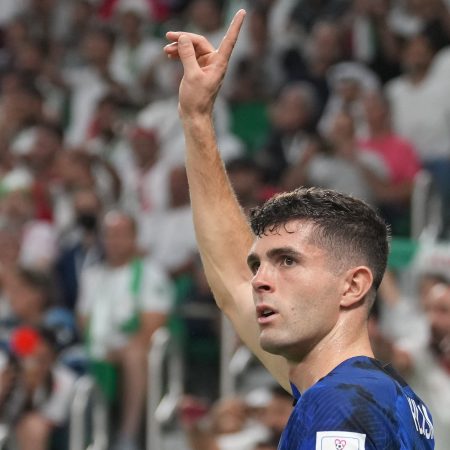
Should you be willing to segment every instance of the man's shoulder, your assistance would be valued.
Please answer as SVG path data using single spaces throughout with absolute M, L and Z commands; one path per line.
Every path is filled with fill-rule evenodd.
M 100 262 L 95 263 L 90 266 L 83 268 L 82 273 L 82 277 L 90 279 L 94 279 L 101 276 L 106 272 L 107 272 L 107 267 L 104 263 L 103 261 L 98 261 Z
M 381 383 L 386 387 L 398 383 L 402 384 L 405 383 L 397 373 L 388 365 L 369 357 L 357 356 L 345 360 L 313 386 L 309 391 L 314 391 L 314 388 L 318 389 L 326 387 L 335 388 L 339 386 L 343 383 L 352 383 L 370 385 L 376 387 Z
M 381 363 L 370 358 L 362 357 L 355 357 L 342 363 L 303 394 L 296 408 L 296 423 L 302 423 L 308 430 L 307 435 L 310 440 L 315 442 L 328 442 L 331 438 L 355 442 L 354 448 L 371 450 L 375 448 L 398 449 L 398 434 L 403 428 L 402 420 L 399 415 L 404 415 L 407 404 L 403 394 L 402 381 L 398 379 L 395 373 L 391 375 Z
M 405 76 L 400 76 L 393 79 L 388 82 L 385 87 L 385 91 L 388 97 L 392 98 L 393 97 L 404 94 L 409 91 L 411 84 Z
M 404 396 L 403 389 L 407 388 L 407 384 L 394 370 L 371 358 L 351 358 L 340 365 L 312 387 L 305 392 L 303 396 L 306 403 L 344 405 L 346 410 L 362 402 L 366 404 L 367 409 L 377 411 L 395 411 L 398 398 Z
M 384 365 L 379 361 L 365 357 L 351 358 L 340 365 L 306 392 L 302 398 L 306 407 L 318 426 L 324 424 L 338 425 L 336 429 L 361 431 L 381 442 L 386 439 L 395 441 L 394 437 L 400 432 L 406 441 L 418 439 L 426 446 L 417 448 L 428 448 L 433 435 L 433 427 L 430 413 L 422 401 L 390 365 Z M 380 430 L 384 431 L 379 435 Z

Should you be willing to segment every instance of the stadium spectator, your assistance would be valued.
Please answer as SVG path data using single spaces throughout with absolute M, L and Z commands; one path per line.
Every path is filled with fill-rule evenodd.
M 284 170 L 290 165 L 298 162 L 308 141 L 308 137 L 314 126 L 318 112 L 318 102 L 315 89 L 311 84 L 303 82 L 296 82 L 283 87 L 272 106 L 270 115 L 271 129 L 267 142 L 262 150 L 256 157 L 263 168 L 268 182 L 277 184 Z
M 310 83 L 315 87 L 318 97 L 318 112 L 322 111 L 328 99 L 329 91 L 327 80 L 328 70 L 335 64 L 341 61 L 343 56 L 342 29 L 338 23 L 325 19 L 319 18 L 314 24 L 306 40 L 304 50 L 304 64 L 300 68 L 296 78 Z
M 450 416 L 448 406 L 450 398 L 450 283 L 444 278 L 439 275 L 428 274 L 422 278 L 418 310 L 414 310 L 414 299 L 405 294 L 392 274 L 388 274 L 384 281 L 380 292 L 386 311 L 385 333 L 377 329 L 376 325 L 372 324 L 372 341 L 375 352 L 382 353 L 385 360 L 390 360 L 401 372 L 407 381 L 423 400 L 427 402 L 432 412 L 435 428 L 436 449 L 445 449 L 450 437 Z M 392 330 L 392 325 L 404 322 L 410 322 L 402 326 L 403 332 L 399 332 L 399 324 Z
M 309 34 L 316 22 L 322 18 L 326 18 L 330 20 L 339 18 L 346 10 L 349 2 L 340 0 L 325 1 L 301 0 L 296 2 L 291 14 L 294 22 L 301 26 L 302 29 Z
M 98 26 L 89 29 L 85 35 L 81 44 L 83 57 L 85 62 L 85 66 L 77 66 L 55 76 L 56 80 L 68 89 L 71 95 L 70 110 L 70 123 L 66 135 L 67 142 L 72 146 L 81 145 L 87 140 L 89 123 L 92 119 L 98 100 L 107 93 L 112 93 L 124 101 L 127 99 L 127 93 L 123 86 L 115 79 L 110 67 L 115 38 L 114 33 L 107 28 Z
M 197 399 L 188 397 L 183 402 L 180 408 L 181 417 L 192 450 L 256 450 L 261 445 L 273 445 L 272 442 L 279 438 L 289 418 L 292 408 L 292 396 L 282 389 L 277 387 L 269 389 L 257 389 L 241 397 L 223 399 L 212 406 L 208 415 L 206 405 Z
M 57 305 L 55 295 L 55 285 L 49 275 L 38 271 L 21 268 L 17 268 L 8 277 L 4 279 L 4 291 L 5 297 L 9 304 L 9 315 L 4 318 L 0 326 L 0 329 L 3 339 L 8 339 L 14 329 L 21 325 L 38 326 L 46 326 L 54 328 L 58 340 L 58 344 L 62 347 L 70 345 L 76 340 L 76 333 L 74 317 L 69 311 Z
M 126 128 L 126 124 L 121 116 L 121 110 L 120 103 L 114 95 L 106 95 L 98 101 L 94 115 L 89 126 L 88 137 L 85 147 L 87 152 L 98 156 L 112 164 L 118 170 L 126 157 L 126 151 L 123 147 L 127 144 L 124 143 L 124 132 Z
M 165 323 L 172 304 L 172 293 L 171 286 L 164 272 L 154 263 L 139 257 L 137 250 L 137 230 L 135 222 L 129 215 L 116 211 L 111 211 L 105 216 L 102 226 L 102 236 L 105 253 L 105 262 L 86 269 L 82 274 L 80 292 L 77 309 L 87 342 L 91 368 L 93 373 L 108 399 L 112 401 L 119 396 L 121 401 L 120 421 L 114 447 L 121 450 L 137 449 L 139 432 L 143 416 L 147 378 L 146 374 L 147 356 L 151 338 L 155 330 Z M 117 369 L 120 373 L 120 386 L 117 379 Z
M 351 59 L 367 65 L 378 75 L 380 79 L 384 82 L 398 75 L 400 70 L 399 61 L 399 44 L 395 33 L 391 27 L 387 26 L 387 22 L 390 11 L 390 2 L 383 0 L 352 0 L 349 8 L 342 18 L 344 41 L 346 46 L 345 51 L 346 55 Z
M 56 231 L 52 225 L 46 221 L 36 218 L 36 204 L 33 198 L 32 184 L 33 180 L 27 172 L 17 168 L 7 174 L 2 180 L 2 186 L 3 194 L 0 200 L 1 208 L 1 218 L 6 225 L 15 228 L 20 235 L 20 250 L 19 263 L 24 267 L 46 271 L 50 271 L 53 265 L 57 251 L 57 236 Z
M 195 33 L 203 34 L 214 43 L 218 45 L 222 38 L 224 30 L 223 25 L 223 11 L 221 7 L 221 2 L 213 0 L 192 0 L 188 3 L 187 10 L 187 21 L 189 30 Z
M 102 244 L 100 240 L 99 229 L 100 221 L 103 213 L 101 202 L 95 190 L 87 188 L 76 190 L 73 196 L 73 215 L 72 226 L 64 231 L 59 244 L 60 250 L 55 266 L 55 271 L 58 283 L 58 294 L 61 304 L 74 311 L 78 297 L 80 277 L 83 270 L 101 261 L 103 255 Z
M 18 450 L 26 450 L 32 448 L 38 450 L 47 450 L 52 439 L 57 431 L 67 424 L 71 402 L 73 397 L 76 377 L 70 370 L 57 362 L 57 358 L 59 346 L 53 330 L 43 327 L 22 327 L 15 330 L 11 337 L 9 344 L 10 349 L 9 354 L 1 354 L 7 364 L 0 368 L 0 422 L 13 432 Z M 9 380 L 5 378 L 5 374 L 9 376 Z
M 409 39 L 405 45 L 402 57 L 404 71 L 403 75 L 391 81 L 386 88 L 387 95 L 392 107 L 392 116 L 394 128 L 401 135 L 411 140 L 418 152 L 424 167 L 431 172 L 444 204 L 448 204 L 450 200 L 450 179 L 448 175 L 450 168 L 450 141 L 448 137 L 450 104 L 448 92 L 448 83 L 443 81 L 440 77 L 434 75 L 432 67 L 435 51 L 431 39 L 424 34 L 420 34 Z M 450 224 L 448 208 L 444 208 L 444 227 Z
M 263 184 L 263 171 L 257 164 L 250 159 L 244 158 L 238 158 L 230 160 L 226 165 L 227 171 L 229 175 L 231 183 L 242 208 L 248 213 L 254 207 L 261 204 L 264 199 L 269 193 L 269 189 Z
M 164 98 L 153 102 L 138 112 L 136 119 L 136 127 L 144 129 L 148 129 L 156 131 L 160 144 L 161 149 L 159 157 L 161 161 L 170 166 L 178 166 L 184 163 L 184 140 L 182 127 L 178 119 L 178 97 L 176 89 L 179 83 L 181 75 L 180 67 L 173 62 L 169 67 L 170 71 L 166 75 L 167 83 L 170 88 L 170 94 Z M 214 120 L 217 128 L 216 132 L 220 143 L 221 153 L 225 161 L 238 156 L 242 153 L 242 147 L 240 142 L 230 131 L 230 115 L 228 105 L 225 99 L 219 95 L 214 110 Z
M 335 116 L 326 145 L 321 139 L 311 140 L 306 150 L 296 165 L 286 172 L 284 183 L 284 189 L 293 189 L 303 185 L 318 186 L 349 194 L 373 204 L 377 204 L 377 191 L 386 185 L 387 170 L 381 158 L 377 154 L 361 151 L 358 146 L 352 118 L 349 114 L 342 112 Z
M 367 128 L 366 119 L 364 114 L 363 101 L 364 94 L 369 91 L 376 91 L 379 87 L 379 81 L 376 75 L 365 67 L 364 65 L 353 62 L 345 62 L 337 64 L 330 68 L 328 77 L 331 94 L 318 124 L 318 128 L 323 135 L 327 135 L 336 115 L 343 111 L 350 114 L 354 122 L 356 135 L 364 138 L 367 134 Z
M 381 93 L 377 92 L 366 93 L 364 99 L 364 110 L 369 132 L 367 138 L 359 140 L 359 146 L 364 149 L 375 152 L 382 158 L 389 172 L 389 183 L 385 186 L 380 186 L 377 192 L 377 200 L 387 221 L 392 225 L 393 234 L 408 234 L 410 218 L 409 214 L 410 204 L 415 178 L 422 166 L 411 142 L 392 131 L 389 105 Z
M 274 41 L 270 39 L 268 22 L 270 10 L 268 6 L 256 3 L 250 10 L 247 31 L 247 43 L 238 45 L 230 70 L 230 75 L 226 77 L 225 96 L 232 102 L 238 103 L 256 101 L 269 101 L 288 77 L 284 72 L 282 54 L 276 47 Z
M 148 4 L 145 0 L 119 1 L 115 8 L 119 32 L 113 51 L 111 63 L 111 71 L 113 78 L 125 86 L 132 102 L 138 106 L 144 106 L 151 99 L 160 97 L 163 93 L 160 83 L 161 67 L 167 64 L 161 52 L 161 42 L 157 39 L 145 36 L 144 32 L 145 18 L 148 13 Z
M 393 30 L 395 34 L 408 38 L 420 33 L 425 33 L 431 36 L 438 49 L 450 43 L 450 17 L 449 8 L 445 1 L 439 0 L 412 0 L 405 2 L 399 2 L 392 5 L 390 13 L 386 20 L 388 27 Z
M 184 166 L 171 169 L 168 177 L 169 203 L 167 208 L 154 214 L 142 215 L 140 223 L 140 232 L 139 242 L 142 249 L 151 256 L 154 261 L 174 278 L 184 273 L 190 272 L 197 249 L 189 197 L 188 183 Z
M 128 138 L 129 147 L 124 149 L 128 153 L 121 155 L 121 166 L 117 167 L 123 184 L 123 192 L 121 201 L 124 207 L 135 214 L 140 222 L 141 216 L 159 212 L 167 208 L 169 203 L 169 196 L 168 179 L 170 168 L 162 159 L 161 154 L 162 153 L 159 128 L 146 128 L 137 125 L 129 131 Z

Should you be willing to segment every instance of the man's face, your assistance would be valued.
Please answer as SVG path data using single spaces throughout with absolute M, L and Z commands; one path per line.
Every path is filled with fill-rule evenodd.
M 310 243 L 310 234 L 315 232 L 311 224 L 295 220 L 288 223 L 273 232 L 269 231 L 255 241 L 248 259 L 249 266 L 254 275 L 252 282 L 257 318 L 260 329 L 260 345 L 266 351 L 283 356 L 293 362 L 298 362 L 332 331 L 338 320 L 340 299 L 343 288 L 343 278 L 335 268 L 336 264 L 326 250 Z
M 9 282 L 6 288 L 7 294 L 9 298 L 12 311 L 19 318 L 25 320 L 35 319 L 37 315 L 39 315 L 45 306 L 45 296 L 40 290 L 28 284 L 19 274 L 10 278 Z
M 419 36 L 411 39 L 407 44 L 403 53 L 403 66 L 406 71 L 413 74 L 427 70 L 431 63 L 433 58 L 433 51 L 428 41 L 423 36 Z
M 271 119 L 274 126 L 276 128 L 284 133 L 294 133 L 307 126 L 311 113 L 310 109 L 306 103 L 300 91 L 294 87 L 288 87 L 283 90 L 273 106 L 271 113 Z
M 53 350 L 50 345 L 43 341 L 40 341 L 32 354 L 22 358 L 21 363 L 23 369 L 26 386 L 30 389 L 35 389 L 44 384 L 52 369 L 55 359 L 55 355 Z
M 370 125 L 376 125 L 385 121 L 389 113 L 387 105 L 383 100 L 379 94 L 375 93 L 369 93 L 364 96 L 364 101 L 363 101 L 365 117 L 369 124 Z
M 126 217 L 118 213 L 108 213 L 104 221 L 103 233 L 105 252 L 108 263 L 114 266 L 125 264 L 133 257 L 136 246 L 136 236 L 134 228 L 130 220 Z
M 113 44 L 100 32 L 93 31 L 85 35 L 84 39 L 82 43 L 83 47 L 82 48 L 83 54 L 87 61 L 92 64 L 97 64 L 102 63 L 108 60 L 112 50 Z

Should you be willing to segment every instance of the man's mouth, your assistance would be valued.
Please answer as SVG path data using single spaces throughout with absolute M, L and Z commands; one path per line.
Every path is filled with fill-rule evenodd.
M 274 314 L 275 313 L 272 310 L 268 309 L 265 310 L 261 313 L 262 318 L 263 317 L 268 317 Z
M 275 316 L 278 312 L 273 309 L 265 305 L 260 305 L 256 307 L 257 316 L 257 320 L 259 324 L 264 324 L 269 322 L 273 316 Z

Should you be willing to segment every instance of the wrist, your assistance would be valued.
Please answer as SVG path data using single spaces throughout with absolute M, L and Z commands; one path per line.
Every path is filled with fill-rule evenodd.
M 184 113 L 180 110 L 180 116 L 184 129 L 204 129 L 205 126 L 212 126 L 213 122 L 212 113 Z

